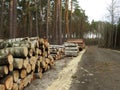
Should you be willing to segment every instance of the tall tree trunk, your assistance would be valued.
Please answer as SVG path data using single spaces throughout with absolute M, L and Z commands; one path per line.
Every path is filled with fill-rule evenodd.
M 37 7 L 37 0 L 35 0 L 36 13 L 36 35 L 39 36 L 38 33 L 39 35 L 38 28 L 38 20 Z
M 69 0 L 66 0 L 66 4 L 65 11 L 65 23 L 66 27 L 65 25 L 66 28 L 67 38 L 69 38 L 69 27 L 68 14 L 68 4 Z
M 49 35 L 49 30 L 47 30 L 51 28 L 49 28 L 50 20 L 50 0 L 48 0 L 47 5 L 47 12 L 46 25 L 46 36 L 47 40 L 49 37 L 48 33 Z
M 16 34 L 17 30 L 17 0 L 14 0 L 13 5 L 13 36 L 15 39 L 17 32 Z
M 3 22 L 4 18 L 4 14 L 3 16 L 4 8 L 4 6 L 5 2 L 6 1 L 2 0 L 1 11 L 1 12 L 0 25 L 0 37 L 2 37 L 3 39 L 4 35 L 4 31 L 3 27 L 4 23 L 3 24 L 4 20 Z
M 62 7 L 61 9 L 62 5 L 61 0 L 58 0 L 58 6 L 57 4 L 58 8 L 58 30 L 57 28 L 59 35 L 58 33 L 58 37 L 59 41 L 58 39 L 58 44 L 62 44 L 62 26 L 61 21 L 62 17 L 61 19 L 62 15 Z
M 9 38 L 13 38 L 13 0 L 10 0 L 9 7 Z
M 70 37 L 72 37 L 73 30 L 72 27 L 73 29 L 72 20 L 72 16 L 73 4 L 73 0 L 71 0 L 71 6 L 70 19 Z
M 58 44 L 58 29 L 57 31 L 58 27 L 57 23 L 58 21 L 58 5 L 57 7 L 58 3 L 58 0 L 55 0 L 55 5 L 54 16 L 55 14 L 54 18 L 55 22 L 54 20 L 55 33 L 54 31 L 55 35 L 55 44 Z
M 38 32 L 40 35 L 38 36 L 42 36 L 42 34 L 40 32 L 43 32 L 41 31 L 42 29 L 42 2 L 43 1 L 39 0 L 39 5 L 40 3 L 39 10 L 40 10 L 39 13 L 39 19 L 40 17 L 39 24 L 39 32 Z

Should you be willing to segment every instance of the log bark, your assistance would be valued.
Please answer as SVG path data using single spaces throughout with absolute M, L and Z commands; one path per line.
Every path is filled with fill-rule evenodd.
M 16 82 L 18 81 L 19 77 L 19 71 L 18 70 L 14 70 L 12 74 L 13 76 L 13 81 Z
M 14 62 L 13 63 L 14 69 L 21 69 L 23 65 L 23 59 L 19 58 L 14 58 Z
M 9 54 L 10 55 L 0 55 L 0 65 L 8 65 L 13 63 L 13 56 Z M 6 54 L 5 52 L 4 54 Z
M 9 71 L 8 72 L 8 67 L 6 66 L 0 66 L 0 77 L 4 77 L 2 76 L 7 75 Z
M 33 40 L 31 41 L 38 40 L 39 40 L 39 37 L 30 37 L 30 41 Z
M 0 84 L 0 90 L 5 90 L 5 85 L 4 84 Z
M 4 78 L 5 79 L 0 80 L 0 83 L 5 85 L 6 90 L 11 90 L 13 86 L 13 77 L 10 75 L 9 75 Z
M 9 53 L 13 55 L 14 58 L 26 58 L 28 54 L 28 48 L 26 47 L 9 47 L 11 48 L 7 48 L 0 50 L 0 53 L 4 54 L 5 53 L 9 54 Z

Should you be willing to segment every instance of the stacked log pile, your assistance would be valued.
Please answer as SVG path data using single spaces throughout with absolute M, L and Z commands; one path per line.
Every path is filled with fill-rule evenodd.
M 64 57 L 64 46 L 60 45 L 50 45 L 49 49 L 50 47 L 50 53 L 56 61 L 57 60 L 58 60 Z
M 47 40 L 43 39 L 41 39 L 38 37 L 27 38 L 29 37 L 25 38 L 19 38 L 6 40 L 0 43 L 0 90 L 21 90 L 29 84 L 30 84 L 36 75 L 40 78 L 42 78 L 43 72 L 47 71 L 48 70 L 52 67 L 54 66 L 54 60 L 52 56 L 50 54 L 49 48 L 49 44 Z

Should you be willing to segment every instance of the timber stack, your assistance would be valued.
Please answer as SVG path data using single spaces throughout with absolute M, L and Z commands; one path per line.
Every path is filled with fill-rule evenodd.
M 64 57 L 64 46 L 62 45 L 51 45 L 49 46 L 50 50 L 50 54 L 53 56 L 54 60 L 58 60 Z
M 39 38 L 40 37 L 30 37 L 32 38 L 27 37 L 25 38 L 19 38 L 6 40 L 0 43 L 0 90 L 23 90 L 24 86 L 25 87 L 32 82 L 32 80 L 37 77 L 42 78 L 43 72 L 47 71 L 48 70 L 52 67 L 54 66 L 54 60 L 52 56 L 50 54 L 49 48 L 49 44 L 47 40 Z

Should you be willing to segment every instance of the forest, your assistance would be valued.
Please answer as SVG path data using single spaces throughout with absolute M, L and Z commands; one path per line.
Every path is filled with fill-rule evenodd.
M 120 36 L 120 19 L 118 18 L 116 23 L 114 23 L 114 16 L 115 18 L 114 12 L 112 13 L 113 9 L 114 11 L 115 4 L 113 4 L 115 0 L 111 0 L 112 2 L 110 6 L 108 11 L 110 12 L 111 20 L 112 21 L 94 21 L 94 19 L 91 23 L 88 21 L 88 17 L 85 12 L 79 5 L 78 0 L 0 0 L 0 38 L 3 39 L 13 38 L 26 37 L 34 37 L 38 36 L 42 38 L 47 38 L 50 43 L 55 44 L 61 44 L 65 41 L 70 38 L 82 38 L 86 39 L 85 35 L 86 34 L 91 33 L 91 32 L 96 35 L 96 38 L 87 39 L 87 40 L 91 41 L 92 40 L 97 42 L 95 43 L 100 45 L 99 46 L 103 47 L 116 48 L 120 48 L 120 44 L 119 40 Z
M 87 30 L 89 25 L 88 21 L 88 17 L 85 15 L 85 11 L 79 6 L 78 1 L 79 0 L 70 0 L 72 1 L 66 0 L 1 0 L 0 3 L 0 26 L 0 37 L 3 38 L 9 38 L 28 37 L 28 36 L 31 37 L 38 36 L 42 38 L 46 38 L 52 43 L 60 44 L 66 40 L 66 38 L 81 38 L 83 37 L 83 33 Z

